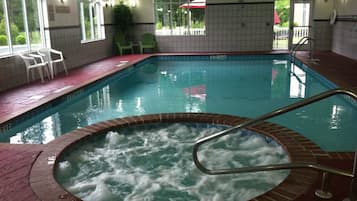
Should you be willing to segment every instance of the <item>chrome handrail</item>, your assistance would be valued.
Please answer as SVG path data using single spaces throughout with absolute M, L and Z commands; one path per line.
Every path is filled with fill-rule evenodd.
M 226 169 L 210 170 L 204 167 L 203 165 L 199 164 L 200 167 L 195 163 L 198 168 L 203 172 L 210 175 L 219 175 L 232 174 L 247 173 L 265 171 L 281 170 L 288 169 L 295 169 L 308 168 L 330 173 L 337 175 L 339 175 L 353 178 L 355 174 L 347 172 L 346 172 L 342 170 L 325 166 L 319 165 L 320 164 L 299 163 L 289 163 L 279 164 L 265 165 L 249 167 L 245 167 L 232 169 Z
M 301 47 L 303 45 L 308 41 L 310 41 L 309 46 L 309 59 L 312 61 L 316 60 L 313 57 L 313 46 L 314 38 L 308 36 L 304 36 L 306 37 L 301 38 L 296 45 L 290 52 L 290 54 L 293 59 L 295 58 L 297 49 Z
M 294 46 L 290 52 L 291 55 L 293 55 L 297 48 L 305 43 L 310 37 L 308 36 L 304 36 L 306 37 L 302 37 L 298 42 L 295 47 Z
M 338 169 L 328 167 L 317 164 L 301 163 L 296 163 L 276 164 L 260 166 L 226 169 L 217 169 L 215 170 L 209 169 L 202 165 L 198 158 L 198 151 L 200 146 L 205 143 L 212 140 L 226 135 L 235 130 L 242 129 L 254 125 L 263 121 L 286 113 L 296 109 L 316 102 L 324 99 L 338 94 L 342 94 L 347 95 L 357 100 L 357 94 L 352 91 L 347 89 L 338 88 L 336 89 L 330 90 L 308 98 L 303 100 L 281 108 L 253 119 L 227 129 L 208 136 L 202 138 L 197 140 L 193 147 L 193 160 L 198 169 L 204 173 L 211 175 L 229 174 L 236 173 L 242 173 L 262 171 L 278 170 L 283 169 L 306 168 L 310 168 L 333 174 L 338 175 L 349 177 L 355 179 L 356 175 L 355 171 L 351 173 Z
M 357 199 L 357 148 L 355 154 L 354 158 L 353 171 L 354 172 L 352 172 L 354 176 L 352 179 L 350 187 L 350 193 L 351 191 L 349 198 L 350 201 L 356 201 Z
M 295 55 L 298 48 L 305 44 L 305 42 L 309 41 L 310 40 L 314 40 L 314 39 L 308 36 L 304 36 L 306 37 L 301 38 L 298 42 L 294 48 L 293 47 L 290 53 L 293 57 Z

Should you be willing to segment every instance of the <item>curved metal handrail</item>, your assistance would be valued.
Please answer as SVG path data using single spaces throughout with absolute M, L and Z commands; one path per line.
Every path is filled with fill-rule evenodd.
M 293 55 L 293 54 L 297 49 L 299 47 L 305 43 L 305 42 L 309 40 L 313 40 L 314 39 L 308 36 L 304 36 L 306 37 L 302 37 L 298 42 L 294 48 L 293 47 L 290 53 Z
M 198 158 L 198 151 L 200 146 L 205 143 L 212 140 L 226 135 L 235 130 L 242 129 L 256 124 L 263 121 L 286 113 L 296 109 L 316 102 L 335 95 L 340 94 L 344 94 L 349 96 L 357 100 L 357 95 L 351 90 L 343 89 L 340 88 L 336 89 L 330 90 L 303 100 L 281 108 L 253 119 L 232 127 L 214 134 L 202 138 L 196 141 L 193 147 L 193 158 L 194 162 L 198 169 L 204 173 L 212 175 L 224 174 L 241 173 L 263 171 L 278 170 L 283 169 L 306 168 L 310 168 L 321 171 L 331 173 L 337 175 L 345 176 L 353 178 L 357 176 L 352 173 L 333 168 L 328 167 L 317 164 L 301 163 L 295 163 L 277 164 L 261 166 L 249 167 L 226 169 L 219 169 L 213 170 L 209 169 L 202 165 Z
M 301 38 L 296 45 L 291 51 L 290 54 L 293 59 L 295 58 L 297 49 L 301 47 L 303 44 L 304 46 L 307 41 L 312 41 L 309 44 L 309 56 L 311 61 L 316 60 L 313 57 L 313 45 L 312 43 L 314 42 L 314 38 L 313 38 L 309 36 L 304 36 L 306 37 Z

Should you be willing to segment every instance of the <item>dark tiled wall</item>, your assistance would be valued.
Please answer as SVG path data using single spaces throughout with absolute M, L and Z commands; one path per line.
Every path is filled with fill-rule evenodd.
M 155 34 L 155 27 L 154 23 L 139 23 L 135 25 L 133 40 L 136 41 L 140 41 L 140 39 L 143 33 L 150 33 Z
M 23 63 L 21 58 L 17 56 L 10 56 L 12 57 L 1 58 L 0 61 L 0 91 L 2 91 L 27 83 L 26 72 L 25 64 Z M 37 75 L 37 72 L 34 74 Z
M 64 53 L 64 57 L 66 58 L 66 64 L 69 69 L 78 67 L 82 65 L 90 63 L 113 55 L 113 26 L 106 26 L 105 29 L 106 35 L 106 39 L 97 41 L 81 43 L 81 34 L 80 27 L 71 27 L 59 29 L 57 28 L 50 31 L 51 37 L 51 44 L 52 48 L 60 50 Z
M 162 52 L 212 52 L 235 51 L 269 51 L 272 49 L 273 27 L 273 13 L 274 3 L 257 3 L 255 4 L 208 4 L 206 10 L 206 14 L 205 18 L 206 22 L 206 35 L 198 36 L 155 36 L 158 42 L 159 50 Z M 136 38 L 145 32 L 155 33 L 154 24 L 138 24 L 136 27 Z
M 333 32 L 332 51 L 334 52 L 341 55 L 357 60 L 357 26 L 357 22 L 353 22 L 337 21 L 333 27 Z
M 206 42 L 209 44 L 206 50 L 209 51 L 268 51 L 272 49 L 273 29 L 273 15 L 274 3 L 260 3 L 258 4 L 243 4 L 209 5 L 207 11 L 206 21 L 207 31 Z
M 329 24 L 329 21 L 325 20 L 323 21 L 314 21 L 313 28 L 314 26 L 314 34 L 313 38 L 315 39 L 315 50 L 322 51 L 331 51 L 332 41 L 332 25 Z

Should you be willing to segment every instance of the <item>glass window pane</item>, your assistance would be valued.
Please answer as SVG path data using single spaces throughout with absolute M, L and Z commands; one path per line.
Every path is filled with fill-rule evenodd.
M 173 35 L 182 35 L 185 30 L 186 30 L 185 28 L 184 21 L 185 23 L 185 18 L 183 18 L 182 10 L 186 10 L 184 9 L 179 8 L 180 4 L 179 0 L 177 3 L 177 1 L 171 3 L 170 12 L 171 16 L 170 17 L 170 22 L 171 26 L 170 26 Z
M 310 3 L 295 3 L 294 6 L 294 20 L 293 39 L 293 44 L 297 44 L 301 38 L 308 36 L 309 36 L 310 13 Z M 309 42 L 308 40 L 307 43 Z
M 82 40 L 91 40 L 92 38 L 91 34 L 91 30 L 90 13 L 91 15 L 90 6 L 90 2 L 86 0 L 82 1 L 80 1 L 81 17 L 82 36 Z
M 156 0 L 155 3 L 156 32 L 157 35 L 205 35 L 205 24 L 204 20 L 205 10 L 206 5 L 205 0 L 196 0 L 192 1 L 186 0 Z
M 8 42 L 7 34 L 6 21 L 3 8 L 3 1 L 0 1 L 0 55 L 8 54 L 9 53 Z
M 205 13 L 205 9 L 199 8 L 193 8 L 195 9 L 190 9 L 191 14 L 190 15 L 190 31 L 191 35 L 204 35 L 205 25 L 204 17 Z
M 94 26 L 93 24 L 94 28 L 94 37 L 95 39 L 99 39 L 100 37 L 99 38 L 100 23 L 99 14 L 100 4 L 98 3 L 94 4 L 93 5 L 93 20 Z
M 84 0 L 80 2 L 81 17 L 82 37 L 82 41 L 86 41 L 90 40 L 105 39 L 104 28 L 105 27 L 101 26 L 102 22 L 102 17 L 103 9 L 99 1 L 92 1 Z
M 3 1 L 5 0 L 0 0 L 0 55 L 2 55 L 24 51 L 31 49 L 37 49 L 43 46 L 44 37 L 42 39 L 43 27 L 40 23 L 44 22 L 40 20 L 41 14 L 41 10 L 39 10 L 38 4 L 40 0 L 11 0 Z
M 156 2 L 155 5 L 155 24 L 156 32 L 158 32 L 163 29 L 163 6 L 161 2 Z
M 85 0 L 85 1 L 81 2 L 83 3 L 83 11 L 82 9 L 83 14 L 84 30 L 81 30 L 85 32 L 85 36 L 84 40 L 90 40 L 91 38 L 91 31 L 90 14 L 90 2 Z
M 39 48 L 42 46 L 42 42 L 40 28 L 39 16 L 38 9 L 37 0 L 27 0 L 26 3 L 27 17 L 29 33 L 30 44 L 30 48 L 33 49 Z
M 9 17 L 10 29 L 11 39 L 13 47 L 13 52 L 17 52 L 27 50 L 25 29 L 25 25 L 24 20 L 22 0 L 10 0 L 12 1 L 7 1 L 8 7 L 8 13 Z

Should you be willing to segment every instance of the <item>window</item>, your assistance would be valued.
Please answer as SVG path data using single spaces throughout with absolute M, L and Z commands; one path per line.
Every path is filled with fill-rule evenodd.
M 205 0 L 155 0 L 155 7 L 156 29 L 156 35 L 205 35 L 205 24 L 204 19 L 206 4 Z
M 12 54 L 17 52 L 36 49 L 44 46 L 44 30 L 42 21 L 42 13 L 41 0 L 0 0 L 0 55 L 5 55 Z
M 80 12 L 81 26 L 82 38 L 82 42 L 87 42 L 89 41 L 105 39 L 105 35 L 103 15 L 103 9 L 99 1 L 89 0 L 81 0 L 80 3 Z

